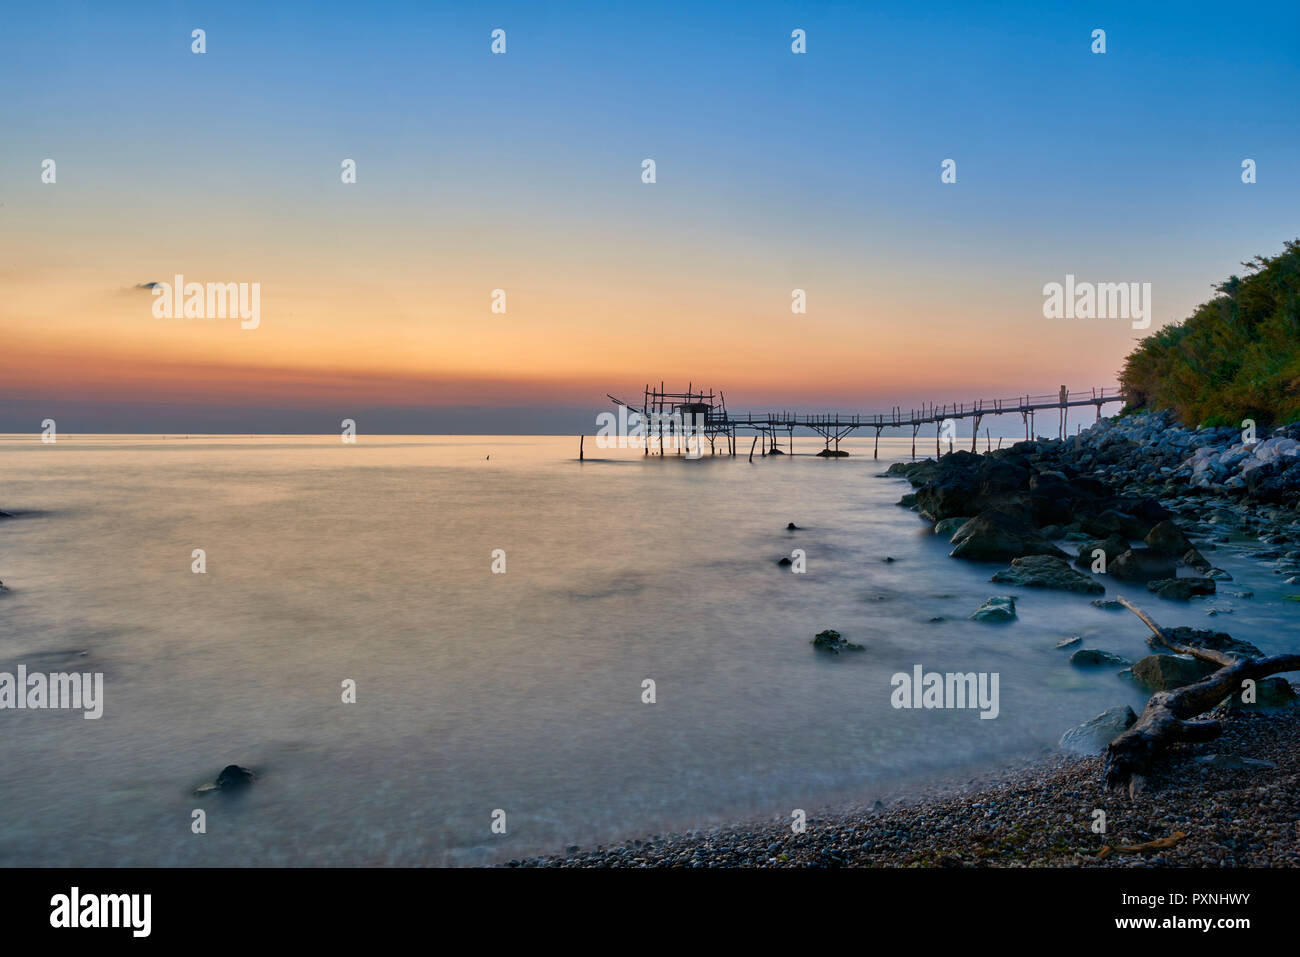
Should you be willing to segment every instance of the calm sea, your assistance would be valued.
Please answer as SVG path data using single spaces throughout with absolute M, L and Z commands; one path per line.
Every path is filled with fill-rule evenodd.
M 574 437 L 365 437 L 348 446 L 335 437 L 75 437 L 0 436 L 0 510 L 24 513 L 0 526 L 0 670 L 103 672 L 103 718 L 64 711 L 0 711 L 0 863 L 8 865 L 266 865 L 475 864 L 755 816 L 775 819 L 842 800 L 867 800 L 921 777 L 957 778 L 1054 746 L 1062 731 L 1112 705 L 1143 700 L 1111 673 L 1072 670 L 1055 643 L 1067 637 L 1133 658 L 1145 653 L 1145 627 L 1131 615 L 1097 610 L 1082 595 L 1021 594 L 1019 621 L 1003 627 L 967 620 L 981 600 L 1006 590 L 987 581 L 995 567 L 960 562 L 914 513 L 895 506 L 907 483 L 881 474 L 911 443 L 885 439 L 877 462 L 867 441 L 844 443 L 852 458 L 661 459 L 593 448 L 579 465 Z M 1218 603 L 1236 612 L 1208 619 L 1205 606 L 1153 601 L 1162 624 L 1214 625 L 1279 651 L 1295 615 L 1270 570 L 1219 550 L 1213 557 L 1259 597 Z M 889 677 L 920 664 L 927 670 L 999 673 L 1000 716 L 982 721 L 975 710 L 894 710 Z M 260 778 L 243 797 L 191 794 L 231 762 L 252 768 Z M 836 657 L 814 652 L 809 639 L 830 627 L 867 650 Z M 776 565 L 796 547 L 807 554 L 804 575 Z M 191 832 L 194 809 L 206 811 L 206 834 Z M 206 573 L 192 572 L 194 549 L 205 550 Z M 356 703 L 342 702 L 344 681 L 356 682 Z M 496 549 L 505 552 L 505 574 L 492 573 Z M 496 812 L 504 811 L 506 834 L 492 832 Z M 645 681 L 654 681 L 655 703 L 643 703 Z

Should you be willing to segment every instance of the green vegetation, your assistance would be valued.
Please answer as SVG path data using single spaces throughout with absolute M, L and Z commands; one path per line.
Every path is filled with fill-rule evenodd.
M 1273 257 L 1259 256 L 1243 265 L 1251 272 L 1243 278 L 1235 275 L 1215 287 L 1219 295 L 1198 307 L 1190 318 L 1152 334 L 1127 357 L 1119 378 L 1130 398 L 1129 409 L 1171 410 L 1184 425 L 1239 425 L 1244 418 L 1252 418 L 1261 425 L 1287 424 L 1300 420 L 1300 240 L 1287 241 L 1284 251 Z

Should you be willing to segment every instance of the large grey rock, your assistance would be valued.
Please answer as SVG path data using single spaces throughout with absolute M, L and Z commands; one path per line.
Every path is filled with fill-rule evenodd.
M 1176 573 L 1176 566 L 1173 560 L 1144 548 L 1127 550 L 1112 562 L 1108 563 L 1107 571 L 1113 577 L 1127 581 L 1146 582 L 1154 580 L 1172 578 Z
M 940 520 L 935 524 L 934 533 L 938 535 L 942 535 L 950 538 L 971 518 L 967 517 L 955 517 Z
M 1155 525 L 1145 538 L 1146 545 L 1155 553 L 1170 556 L 1183 556 L 1194 546 L 1180 528 L 1172 520 L 1165 520 Z
M 1004 561 L 1030 555 L 1049 555 L 1065 559 L 1065 554 L 1035 528 L 1012 514 L 998 509 L 990 509 L 973 518 L 958 529 L 952 539 L 954 546 L 950 556 L 975 560 Z
M 976 621 L 997 622 L 1010 621 L 1016 619 L 1015 598 L 1010 596 L 988 598 L 970 617 Z
M 1195 683 L 1217 670 L 1216 666 L 1187 656 L 1164 654 L 1156 654 L 1141 659 L 1132 666 L 1132 676 L 1141 686 L 1151 691 L 1170 690 Z
M 1060 748 L 1069 752 L 1084 755 L 1097 755 L 1103 753 L 1111 741 L 1137 722 L 1137 716 L 1131 707 L 1124 705 L 1110 708 L 1093 718 L 1065 732 L 1060 739 Z
M 1244 689 L 1233 693 L 1222 702 L 1222 707 L 1237 710 L 1269 712 L 1291 707 L 1295 704 L 1298 696 L 1288 680 L 1276 676 L 1258 680 L 1255 689 L 1255 701 L 1250 703 L 1243 701 Z
M 1170 600 L 1186 601 L 1195 596 L 1215 595 L 1216 588 L 1214 578 L 1190 578 L 1184 577 L 1149 581 L 1147 587 L 1159 597 Z
M 1010 567 L 996 573 L 991 577 L 992 582 L 1032 587 L 1057 589 L 1090 594 L 1101 594 L 1105 587 L 1088 576 L 1073 570 L 1065 560 L 1046 555 L 1034 555 L 1015 558 Z
M 1185 626 L 1164 629 L 1166 633 L 1173 640 L 1182 645 L 1221 652 L 1244 657 L 1262 657 L 1263 653 L 1258 647 L 1249 642 L 1234 638 L 1229 634 L 1206 629 L 1195 629 Z
M 1141 539 L 1146 535 L 1154 523 L 1114 509 L 1108 509 L 1095 516 L 1084 517 L 1080 522 L 1085 532 L 1104 538 L 1113 534 L 1117 534 L 1128 539 Z
M 1097 649 L 1080 649 L 1072 654 L 1069 660 L 1071 664 L 1077 667 L 1123 667 L 1131 664 L 1128 660 L 1120 656 Z
M 1128 540 L 1118 535 L 1113 535 L 1105 539 L 1093 539 L 1080 544 L 1074 564 L 1081 569 L 1091 570 L 1098 560 L 1104 557 L 1104 568 L 1107 568 L 1131 547 Z

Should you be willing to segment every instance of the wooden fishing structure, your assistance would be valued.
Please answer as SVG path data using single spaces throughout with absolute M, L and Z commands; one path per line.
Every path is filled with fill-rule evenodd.
M 873 458 L 878 458 L 880 435 L 887 429 L 912 430 L 912 458 L 916 457 L 917 438 L 923 426 L 936 425 L 936 456 L 945 438 L 953 449 L 958 420 L 973 421 L 971 452 L 976 450 L 981 422 L 988 416 L 1020 415 L 1024 424 L 1026 441 L 1034 436 L 1035 414 L 1049 410 L 1058 411 L 1058 438 L 1067 437 L 1069 409 L 1093 406 L 1099 421 L 1104 404 L 1125 402 L 1125 396 L 1118 388 L 1108 387 L 1072 392 L 1062 385 L 1056 394 L 1026 395 L 997 399 L 978 399 L 968 403 L 926 404 L 908 411 L 897 405 L 886 413 L 863 414 L 782 412 L 729 412 L 723 392 L 688 389 L 682 393 L 667 392 L 662 381 L 658 389 L 647 383 L 640 408 L 610 395 L 612 402 L 640 415 L 645 434 L 644 454 L 662 454 L 672 445 L 677 454 L 686 454 L 686 443 L 674 440 L 674 430 L 693 422 L 701 441 L 708 444 L 710 454 L 737 455 L 737 436 L 743 432 L 754 432 L 755 442 L 763 440 L 762 455 L 793 454 L 794 431 L 801 428 L 823 437 L 825 448 L 816 454 L 829 457 L 848 454 L 839 450 L 839 442 L 860 429 L 875 431 Z M 786 450 L 781 450 L 778 435 L 787 438 Z

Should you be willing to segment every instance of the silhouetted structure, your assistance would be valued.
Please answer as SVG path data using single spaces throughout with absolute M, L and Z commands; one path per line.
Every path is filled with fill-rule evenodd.
M 609 395 L 614 402 L 642 415 L 646 430 L 645 454 L 649 455 L 657 434 L 659 454 L 663 455 L 665 432 L 671 430 L 674 422 L 691 421 L 687 416 L 698 416 L 699 431 L 714 455 L 718 438 L 726 439 L 725 454 L 735 455 L 737 432 L 751 431 L 764 440 L 763 454 L 782 454 L 775 441 L 778 431 L 788 434 L 788 451 L 793 452 L 794 429 L 804 428 L 824 437 L 826 450 L 839 454 L 839 441 L 860 428 L 875 430 L 874 457 L 878 457 L 879 436 L 887 428 L 912 428 L 912 456 L 916 456 L 916 438 L 922 426 L 936 423 L 936 454 L 940 454 L 945 422 L 973 418 L 971 451 L 976 451 L 980 423 L 985 416 L 1020 413 L 1025 426 L 1026 439 L 1032 438 L 1035 412 L 1047 409 L 1058 409 L 1058 438 L 1066 436 L 1069 408 L 1094 406 L 1099 420 L 1103 404 L 1126 401 L 1123 393 L 1115 387 L 1070 393 L 1064 385 L 1053 395 L 1026 395 L 1005 399 L 982 399 L 967 403 L 944 405 L 933 404 L 905 412 L 900 405 L 888 413 L 864 414 L 770 412 L 729 414 L 722 392 L 694 392 L 692 383 L 684 393 L 667 393 L 662 382 L 659 388 L 646 385 L 640 409 Z M 946 437 L 951 450 L 956 436 L 954 428 Z

